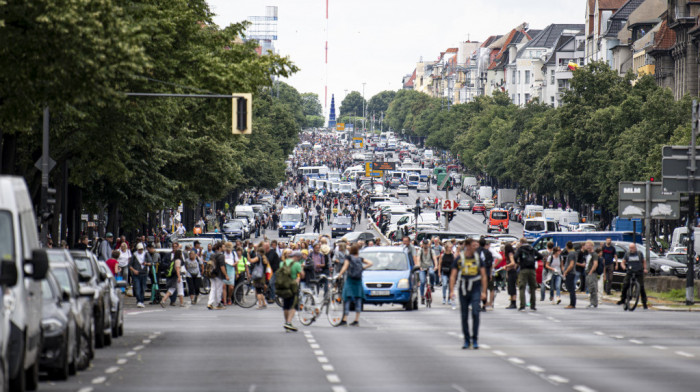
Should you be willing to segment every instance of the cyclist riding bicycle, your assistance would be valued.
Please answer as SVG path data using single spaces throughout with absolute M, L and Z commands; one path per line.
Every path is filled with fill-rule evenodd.
M 643 306 L 644 309 L 648 309 L 647 304 L 647 297 L 644 285 L 644 274 L 648 273 L 647 263 L 642 253 L 637 251 L 637 246 L 633 243 L 629 245 L 629 250 L 622 260 L 621 266 L 623 270 L 627 271 L 626 275 L 623 282 L 621 300 L 617 302 L 617 305 L 621 305 L 625 303 L 627 292 L 630 285 L 631 275 L 635 275 L 637 281 L 640 285 L 640 290 Z

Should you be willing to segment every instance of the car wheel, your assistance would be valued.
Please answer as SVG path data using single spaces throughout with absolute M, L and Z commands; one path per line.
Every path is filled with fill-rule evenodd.
M 95 319 L 94 323 L 95 325 L 94 334 L 95 348 L 104 348 L 105 342 L 104 327 L 103 329 L 104 323 L 103 316 L 99 316 Z M 101 312 L 99 309 L 94 313 L 101 314 Z
M 32 391 L 37 390 L 38 386 L 39 360 L 37 353 L 37 357 L 33 365 L 32 364 L 25 374 L 26 376 L 26 390 Z M 39 347 L 38 352 L 39 354 L 41 351 L 41 347 Z
M 110 332 L 104 333 L 103 331 L 103 334 L 105 346 L 110 346 L 112 343 L 112 334 L 111 329 L 110 327 Z
M 26 374 L 24 366 L 24 347 L 23 343 L 20 349 L 20 357 L 18 361 L 19 365 L 19 368 L 14 378 L 10 378 L 9 383 L 9 390 L 14 391 L 22 392 L 26 391 Z M 24 339 L 24 336 L 21 337 Z
M 66 335 L 64 342 L 65 342 L 65 346 L 63 350 L 64 352 L 64 357 L 62 360 L 62 366 L 59 368 L 49 370 L 49 378 L 57 380 L 66 380 L 69 375 L 69 359 L 68 355 L 69 349 L 68 344 L 69 346 L 69 339 Z M 68 333 L 65 334 L 68 335 Z

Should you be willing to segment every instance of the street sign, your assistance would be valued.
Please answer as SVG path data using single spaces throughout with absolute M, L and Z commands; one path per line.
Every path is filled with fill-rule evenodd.
M 383 175 L 383 171 L 373 170 L 373 166 L 372 162 L 366 162 L 365 165 L 365 176 L 368 177 L 382 177 Z
M 337 123 L 336 126 L 336 130 L 340 131 L 344 131 L 345 129 L 345 124 L 343 123 Z
M 690 146 L 662 146 L 662 166 L 663 186 L 665 190 L 673 192 L 691 193 L 696 190 L 700 190 L 700 177 L 696 174 L 693 179 L 692 185 L 693 189 L 689 189 L 689 172 L 691 153 Z M 696 167 L 700 167 L 700 148 L 695 147 L 696 157 L 695 162 Z
M 353 140 L 354 148 L 358 148 L 359 149 L 363 148 L 363 138 L 361 137 L 354 137 Z
M 56 161 L 49 157 L 48 160 L 48 170 L 50 171 L 54 170 L 53 169 L 56 165 Z M 40 171 L 42 170 L 41 163 L 42 165 L 42 161 L 40 157 L 39 159 L 34 165 L 36 169 Z
M 620 218 L 645 218 L 646 206 L 646 182 L 619 182 L 619 188 L 618 209 Z M 680 218 L 680 195 L 676 192 L 668 192 L 664 190 L 662 184 L 658 183 L 650 183 L 650 194 L 651 198 L 650 209 L 650 214 L 652 219 L 664 219 L 675 220 Z
M 378 170 L 383 170 L 381 171 L 387 170 L 391 171 L 396 170 L 396 163 L 394 162 L 372 162 L 372 165 L 373 169 Z
M 447 199 L 443 201 L 441 206 L 441 210 L 445 212 L 455 211 L 458 207 L 459 203 L 454 200 Z

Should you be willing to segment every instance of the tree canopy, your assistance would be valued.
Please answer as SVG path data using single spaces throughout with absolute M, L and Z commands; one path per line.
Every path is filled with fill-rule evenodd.
M 341 103 L 339 110 L 339 114 L 345 116 L 353 115 L 361 117 L 363 114 L 363 108 L 366 102 L 362 96 L 358 91 L 352 91 L 345 97 Z

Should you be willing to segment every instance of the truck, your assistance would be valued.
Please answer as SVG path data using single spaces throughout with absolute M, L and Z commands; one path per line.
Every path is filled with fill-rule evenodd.
M 497 201 L 498 205 L 502 207 L 508 203 L 516 204 L 516 200 L 517 190 L 515 189 L 499 189 L 497 192 Z
M 615 217 L 611 224 L 612 231 L 628 231 L 630 232 L 635 231 L 639 234 L 642 234 L 643 230 L 643 224 L 641 218 L 635 218 L 635 219 Z M 687 233 L 687 228 L 685 232 Z
M 470 176 L 465 176 L 462 182 L 462 191 L 467 192 L 470 187 L 473 187 L 477 185 L 477 181 L 476 177 Z
M 477 194 L 479 201 L 482 201 L 488 199 L 492 199 L 493 195 L 493 191 L 492 187 L 488 186 L 482 186 L 478 188 L 478 192 Z
M 437 174 L 437 178 L 436 187 L 437 190 L 445 190 L 445 186 L 446 187 L 451 190 L 453 186 L 452 178 L 444 171 Z

